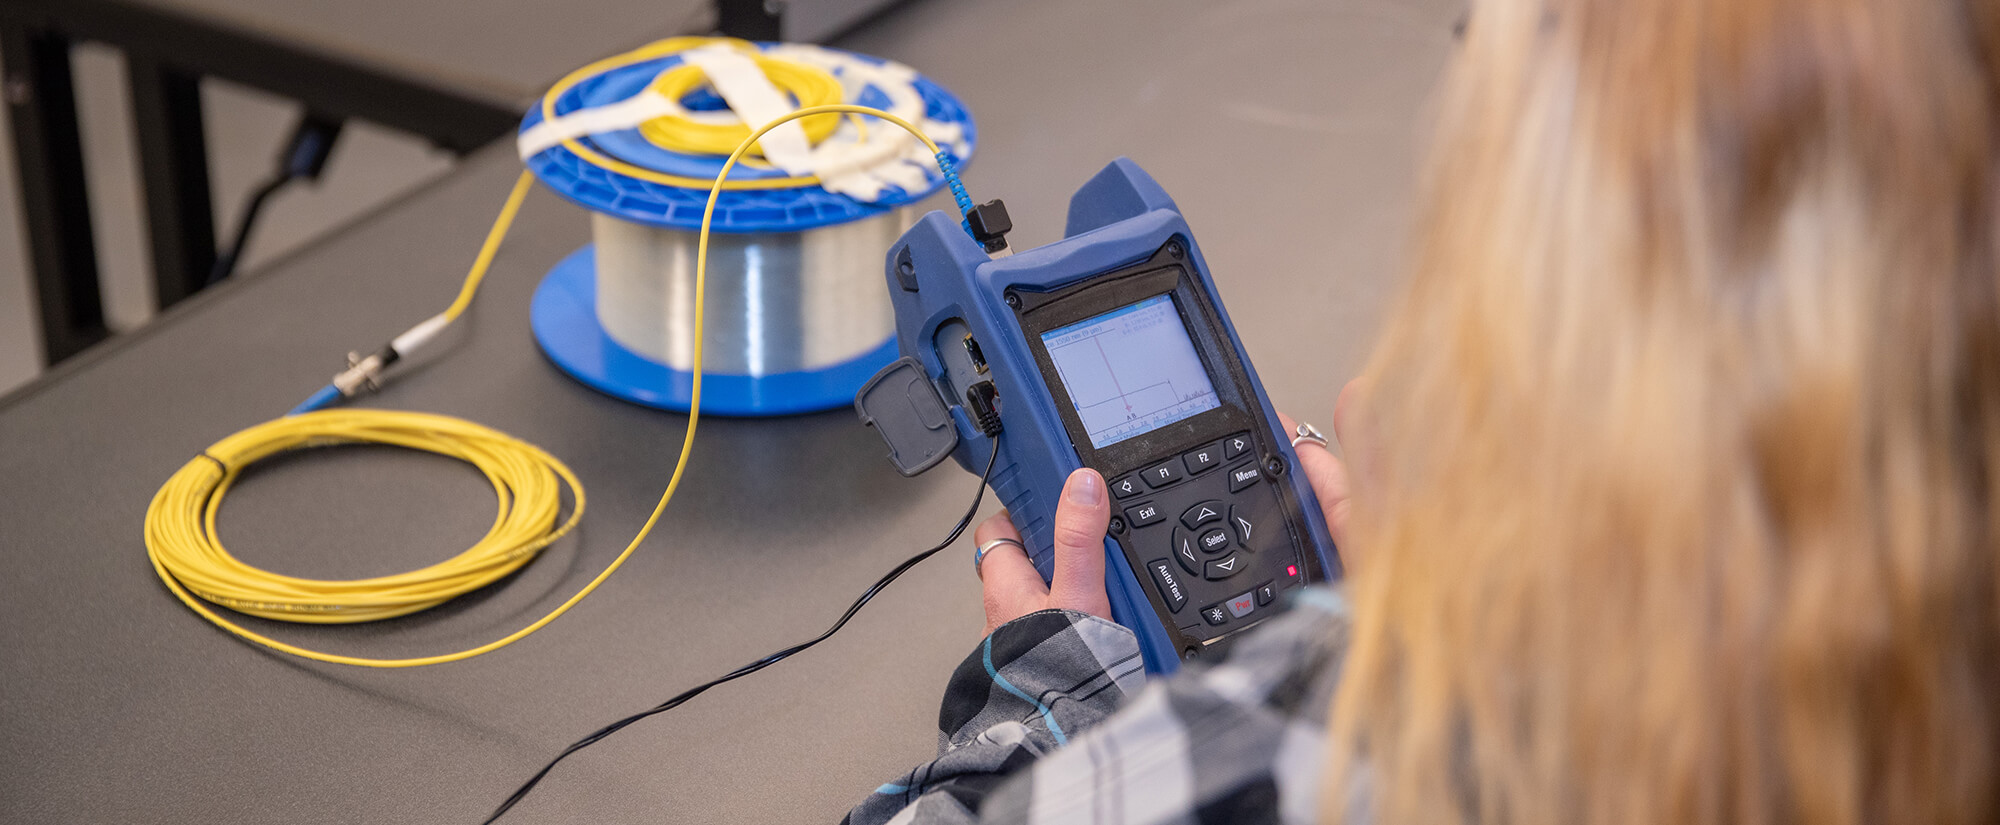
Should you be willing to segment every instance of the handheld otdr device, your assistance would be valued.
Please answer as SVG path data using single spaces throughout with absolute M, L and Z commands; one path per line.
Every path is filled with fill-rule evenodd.
M 1132 161 L 1120 158 L 1083 186 L 1071 199 L 1064 241 L 996 259 L 943 212 L 927 214 L 890 249 L 887 268 L 902 358 L 876 375 L 856 397 L 857 412 L 889 443 L 891 460 L 905 476 L 921 473 L 950 456 L 976 474 L 999 439 L 991 480 L 1045 581 L 1052 576 L 1054 509 L 1066 477 L 1078 467 L 1092 467 L 1108 479 L 1116 513 L 1105 542 L 1108 592 L 1115 620 L 1137 632 L 1149 671 L 1163 673 L 1275 612 L 1286 590 L 1340 576 L 1338 560 L 1319 505 L 1223 307 L 1188 225 L 1168 194 Z

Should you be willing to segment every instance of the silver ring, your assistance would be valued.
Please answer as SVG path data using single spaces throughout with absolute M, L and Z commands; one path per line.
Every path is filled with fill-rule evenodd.
M 1295 449 L 1301 441 L 1309 441 L 1323 448 L 1329 448 L 1329 441 L 1321 432 L 1308 423 L 1300 422 L 1295 429 L 1295 436 L 1290 442 Z
M 1015 539 L 1005 537 L 992 539 L 979 545 L 976 550 L 973 561 L 976 575 L 983 581 L 983 572 L 981 568 L 984 557 L 994 548 L 1001 545 L 1011 545 L 1021 549 L 1026 556 L 1026 548 L 1021 542 Z

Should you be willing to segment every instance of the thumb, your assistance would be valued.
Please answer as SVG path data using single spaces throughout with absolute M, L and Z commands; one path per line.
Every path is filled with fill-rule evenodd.
M 1105 481 L 1096 471 L 1086 468 L 1072 473 L 1065 485 L 1055 516 L 1053 528 L 1054 560 L 1050 592 L 1051 606 L 1086 612 L 1106 618 L 1111 616 L 1105 586 L 1105 539 L 1111 513 Z

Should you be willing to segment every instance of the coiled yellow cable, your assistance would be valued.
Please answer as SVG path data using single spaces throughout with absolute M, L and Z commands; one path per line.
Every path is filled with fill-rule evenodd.
M 588 64 L 559 79 L 541 99 L 540 108 L 545 121 L 556 118 L 555 102 L 569 89 L 586 79 L 620 67 L 669 56 L 695 48 L 720 42 L 736 44 L 748 52 L 762 53 L 745 41 L 723 38 L 695 37 L 676 37 L 663 40 Z M 695 189 L 710 186 L 712 182 L 640 167 L 602 154 L 574 139 L 566 139 L 561 144 L 584 162 L 625 176 L 666 186 Z M 718 175 L 721 189 L 733 191 L 801 188 L 820 184 L 818 176 L 795 176 L 726 181 L 726 175 Z M 841 112 L 852 115 L 866 114 L 894 118 L 886 113 L 864 107 L 855 107 Z M 672 131 L 677 127 L 663 123 L 642 125 L 642 135 L 650 125 L 656 140 L 661 130 Z M 810 109 L 819 110 L 821 106 L 803 106 L 799 111 Z M 685 125 L 688 121 L 679 118 L 678 123 Z M 935 145 L 924 137 L 926 145 Z
M 652 143 L 667 150 L 687 154 L 727 155 L 750 134 L 750 127 L 742 122 L 722 124 L 700 123 L 685 116 L 671 115 L 645 121 L 639 127 L 640 133 Z M 760 50 L 749 48 L 745 51 L 777 89 L 790 95 L 801 108 L 840 103 L 844 92 L 841 82 L 823 69 L 797 62 L 766 57 Z M 653 91 L 668 99 L 678 100 L 707 80 L 703 70 L 693 64 L 683 64 L 658 75 L 651 85 Z M 833 134 L 840 124 L 840 115 L 825 115 L 803 119 L 801 125 L 808 141 L 817 144 Z M 753 148 L 751 156 L 762 156 L 761 148 Z
M 665 491 L 633 539 L 603 571 L 547 615 L 500 639 L 453 653 L 402 659 L 380 659 L 324 653 L 285 643 L 242 627 L 203 604 L 204 600 L 245 613 L 291 622 L 366 622 L 422 610 L 491 583 L 523 565 L 575 526 L 585 508 L 581 483 L 561 462 L 530 444 L 462 419 L 423 413 L 359 409 L 325 410 L 264 423 L 223 439 L 177 471 L 154 497 L 146 517 L 145 534 L 149 558 L 162 581 L 181 601 L 210 622 L 246 640 L 301 657 L 329 663 L 384 668 L 414 667 L 462 660 L 504 647 L 552 623 L 608 579 L 649 535 L 683 479 L 696 432 L 702 393 L 706 258 L 712 218 L 726 177 L 766 132 L 790 120 L 826 114 L 872 115 L 906 130 L 938 155 L 939 147 L 916 126 L 892 114 L 863 106 L 833 104 L 799 109 L 754 131 L 735 148 L 712 183 L 699 234 L 695 285 L 692 376 L 688 421 L 679 455 Z M 223 548 L 215 526 L 222 498 L 244 468 L 258 460 L 292 449 L 349 443 L 381 443 L 434 452 L 468 461 L 485 473 L 497 492 L 499 511 L 492 529 L 478 544 L 453 559 L 411 573 L 361 580 L 331 581 L 291 578 L 243 564 Z M 533 178 L 524 172 L 500 213 L 452 309 L 460 311 L 471 301 Z M 575 500 L 569 517 L 559 523 L 561 488 L 567 485 Z

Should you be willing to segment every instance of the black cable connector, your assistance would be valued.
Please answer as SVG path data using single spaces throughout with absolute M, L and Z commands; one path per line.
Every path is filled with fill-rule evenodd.
M 967 409 L 974 423 L 980 428 L 982 433 L 990 438 L 998 435 L 1003 430 L 999 409 L 997 388 L 990 380 L 978 382 L 966 390 Z
M 342 121 L 307 113 L 299 122 L 278 159 L 277 170 L 252 193 L 239 219 L 236 232 L 230 244 L 219 252 L 209 278 L 210 285 L 225 279 L 232 274 L 245 249 L 252 230 L 267 200 L 275 193 L 296 180 L 316 180 L 324 170 L 342 127 Z
M 975 206 L 965 211 L 966 225 L 973 237 L 990 256 L 1007 248 L 1006 236 L 1013 228 L 1010 217 L 1003 201 L 997 199 Z

